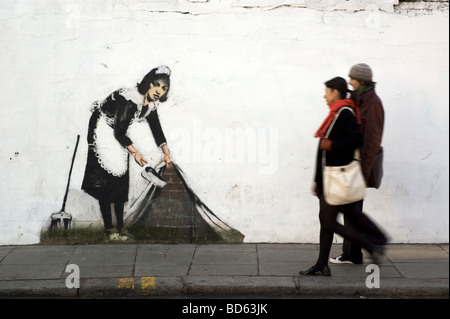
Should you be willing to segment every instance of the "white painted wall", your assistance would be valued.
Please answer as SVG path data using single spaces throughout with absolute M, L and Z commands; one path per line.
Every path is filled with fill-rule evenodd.
M 185 171 L 196 192 L 218 216 L 245 235 L 245 242 L 319 242 L 318 200 L 310 194 L 317 142 L 312 135 L 328 112 L 323 99 L 323 82 L 335 76 L 347 77 L 349 69 L 354 63 L 365 62 L 373 68 L 378 93 L 383 100 L 386 115 L 385 140 L 385 175 L 381 189 L 368 191 L 365 209 L 390 235 L 393 243 L 427 243 L 448 242 L 449 230 L 449 147 L 449 71 L 448 10 L 437 10 L 429 14 L 411 17 L 392 13 L 392 4 L 379 11 L 372 5 L 367 11 L 335 10 L 339 2 L 303 1 L 286 1 L 290 6 L 276 7 L 277 1 L 264 1 L 267 6 L 260 8 L 243 8 L 252 1 L 102 1 L 10 0 L 0 2 L 1 71 L 0 128 L 0 245 L 38 243 L 41 229 L 51 214 L 61 209 L 69 169 L 77 134 L 82 135 L 72 176 L 67 210 L 79 221 L 101 221 L 94 202 L 80 191 L 87 150 L 85 141 L 90 104 L 120 87 L 134 85 L 153 67 L 164 63 L 172 69 L 172 85 L 169 100 L 160 107 L 160 117 L 175 160 Z M 228 150 L 225 143 L 229 133 L 240 129 L 259 136 L 260 143 L 250 155 Z M 243 151 L 253 150 L 248 144 Z

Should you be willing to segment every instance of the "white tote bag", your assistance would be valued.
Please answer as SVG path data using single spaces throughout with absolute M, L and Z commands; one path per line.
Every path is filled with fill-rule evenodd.
M 358 201 L 363 199 L 365 195 L 366 183 L 362 171 L 360 163 L 360 150 L 356 148 L 354 155 L 354 160 L 347 165 L 341 166 L 327 166 L 326 163 L 325 151 L 322 152 L 323 186 L 323 191 L 325 200 L 328 204 L 333 206 L 342 205 Z M 354 111 L 350 108 L 344 107 L 339 110 L 326 134 L 326 138 L 328 138 L 330 132 L 341 111 L 345 108 Z

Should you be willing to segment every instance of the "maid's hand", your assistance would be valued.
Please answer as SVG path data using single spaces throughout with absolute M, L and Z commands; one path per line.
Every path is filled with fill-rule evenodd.
M 135 151 L 137 152 L 133 153 L 135 160 L 141 167 L 145 165 L 147 162 L 147 161 L 139 151 Z
M 173 164 L 170 154 L 166 154 L 164 157 L 164 162 L 166 163 L 166 167 L 168 168 L 172 167 Z

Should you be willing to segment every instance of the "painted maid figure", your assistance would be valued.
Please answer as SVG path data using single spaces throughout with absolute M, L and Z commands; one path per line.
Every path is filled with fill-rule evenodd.
M 117 90 L 103 100 L 94 102 L 91 109 L 92 113 L 89 123 L 87 140 L 89 146 L 86 167 L 81 188 L 87 193 L 99 201 L 100 208 L 106 235 L 113 239 L 126 239 L 124 232 L 124 208 L 128 198 L 130 178 L 129 168 L 130 168 L 129 158 L 132 157 L 141 168 L 150 162 L 154 164 L 165 162 L 166 167 L 172 167 L 171 155 L 158 117 L 157 108 L 160 103 L 166 101 L 170 85 L 170 69 L 166 66 L 160 66 L 153 69 L 134 87 Z M 152 135 L 158 149 L 158 153 L 147 153 L 142 149 L 146 147 L 142 142 L 146 140 L 141 138 L 141 144 L 136 143 L 139 138 L 137 132 L 149 132 L 145 135 Z M 112 216 L 112 207 L 113 205 L 116 219 L 116 227 L 118 232 L 114 232 Z M 147 130 L 142 130 L 143 124 Z

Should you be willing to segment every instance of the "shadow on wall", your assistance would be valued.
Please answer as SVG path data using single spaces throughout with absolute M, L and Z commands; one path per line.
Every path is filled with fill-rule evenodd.
M 163 188 L 151 187 L 145 195 L 150 198 L 143 202 L 137 214 L 125 219 L 128 233 L 128 240 L 119 242 L 134 243 L 239 243 L 243 242 L 244 236 L 238 231 L 230 228 L 225 224 L 221 224 L 228 229 L 221 228 L 220 221 L 197 197 L 185 182 L 181 169 L 174 165 L 174 167 L 163 170 L 162 176 L 167 184 Z M 41 232 L 40 244 L 85 244 L 108 243 L 113 242 L 105 236 L 100 214 L 98 212 L 99 220 L 98 224 L 89 224 L 88 226 L 78 225 L 76 220 L 72 220 L 70 214 L 63 216 L 59 214 L 50 217 Z

